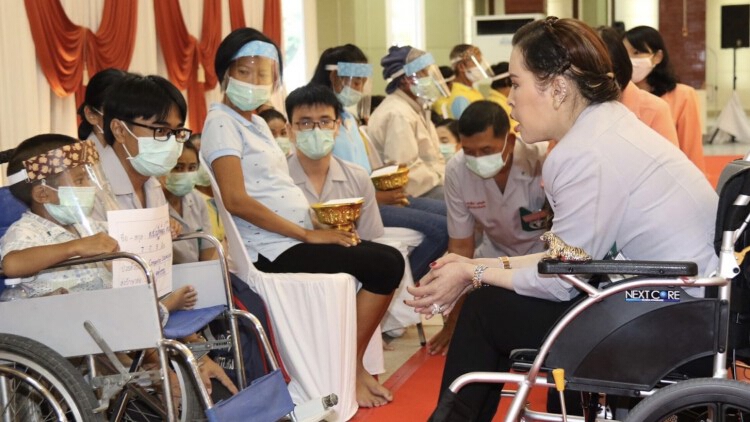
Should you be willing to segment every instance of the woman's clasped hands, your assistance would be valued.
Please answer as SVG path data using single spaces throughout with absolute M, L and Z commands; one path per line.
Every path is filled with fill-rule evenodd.
M 437 314 L 449 315 L 460 297 L 473 288 L 471 281 L 474 267 L 470 259 L 453 253 L 444 256 L 430 264 L 431 270 L 420 280 L 418 286 L 407 286 L 407 291 L 414 296 L 414 300 L 405 300 L 404 303 L 415 308 L 415 312 L 426 314 L 428 319 Z

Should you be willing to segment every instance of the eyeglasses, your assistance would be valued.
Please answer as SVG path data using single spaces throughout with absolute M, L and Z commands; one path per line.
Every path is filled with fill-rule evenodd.
M 158 141 L 167 141 L 171 135 L 174 135 L 177 142 L 182 143 L 186 142 L 190 137 L 192 133 L 192 130 L 185 128 L 172 129 L 167 127 L 159 127 L 141 124 L 133 121 L 125 121 L 128 123 L 140 127 L 153 130 L 153 138 Z
M 297 126 L 298 130 L 304 132 L 313 130 L 316 126 L 322 130 L 331 130 L 336 128 L 337 120 L 333 119 L 322 119 L 319 121 L 305 120 L 294 123 Z

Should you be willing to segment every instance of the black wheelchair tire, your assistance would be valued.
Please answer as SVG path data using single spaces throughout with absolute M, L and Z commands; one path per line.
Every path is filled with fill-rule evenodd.
M 0 365 L 5 365 L 31 376 L 49 390 L 66 413 L 67 420 L 88 422 L 104 420 L 101 414 L 94 414 L 94 410 L 98 405 L 98 401 L 94 395 L 91 387 L 86 383 L 78 370 L 66 359 L 55 351 L 36 341 L 20 336 L 9 334 L 0 334 Z
M 170 366 L 177 378 L 181 394 L 175 410 L 178 422 L 201 422 L 207 420 L 197 387 L 191 377 L 187 364 L 181 358 L 170 358 Z M 163 395 L 160 387 L 158 387 L 158 394 L 155 390 L 151 392 L 152 398 L 160 397 L 155 404 L 152 399 L 145 400 L 136 396 L 130 397 L 120 422 L 157 422 L 166 420 L 166 403 L 161 399 Z
M 724 421 L 747 420 L 750 416 L 750 384 L 735 380 L 712 378 L 699 378 L 679 382 L 661 389 L 643 400 L 629 412 L 626 422 L 655 422 L 669 420 L 674 415 L 693 409 L 693 414 L 699 413 L 704 406 L 713 406 L 720 411 L 727 410 L 741 411 L 744 418 L 735 419 L 721 414 L 714 421 Z M 690 418 L 679 417 L 678 421 L 691 420 Z M 701 417 L 694 420 L 706 420 Z

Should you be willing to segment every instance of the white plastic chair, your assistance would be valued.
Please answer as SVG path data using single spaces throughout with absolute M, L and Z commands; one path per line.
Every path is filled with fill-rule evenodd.
M 287 273 L 263 273 L 255 268 L 248 254 L 232 216 L 225 208 L 221 198 L 220 191 L 211 171 L 209 171 L 213 191 L 220 218 L 224 224 L 229 250 L 230 271 L 247 283 L 265 302 L 269 309 L 282 360 L 292 379 L 288 386 L 291 395 L 295 403 L 303 403 L 313 398 L 335 393 L 339 398 L 334 420 L 347 420 L 355 414 L 358 407 L 356 400 L 356 296 L 358 283 L 354 277 L 345 273 L 331 274 Z M 383 364 L 382 340 L 378 328 L 365 354 L 365 368 L 380 368 Z M 201 164 L 210 168 L 201 157 Z

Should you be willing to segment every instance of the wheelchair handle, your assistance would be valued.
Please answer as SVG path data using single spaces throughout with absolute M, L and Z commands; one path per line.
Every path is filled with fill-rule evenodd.
M 594 260 L 583 262 L 567 262 L 545 258 L 538 262 L 538 274 L 594 274 L 598 275 L 605 274 L 623 274 L 654 277 L 667 277 L 696 276 L 698 272 L 698 265 L 692 262 L 680 261 L 641 261 L 619 260 Z

